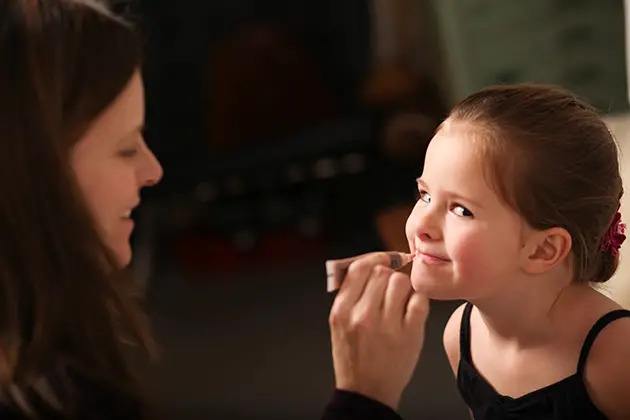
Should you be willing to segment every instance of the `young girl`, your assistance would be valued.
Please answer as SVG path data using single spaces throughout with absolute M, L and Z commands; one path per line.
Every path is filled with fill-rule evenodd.
M 589 286 L 607 281 L 617 269 L 620 245 L 625 238 L 619 212 L 622 190 L 616 143 L 603 121 L 591 107 L 564 90 L 546 86 L 521 85 L 490 88 L 472 95 L 456 105 L 429 145 L 422 177 L 417 180 L 419 199 L 407 222 L 406 231 L 411 251 L 416 255 L 410 277 L 415 290 L 435 299 L 463 299 L 468 301 L 453 313 L 444 330 L 444 345 L 461 394 L 475 419 L 567 419 L 630 418 L 630 313 Z

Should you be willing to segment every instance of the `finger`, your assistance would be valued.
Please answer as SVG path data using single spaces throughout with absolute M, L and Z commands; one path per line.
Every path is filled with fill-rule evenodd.
M 381 265 L 374 267 L 365 287 L 365 289 L 357 305 L 357 311 L 362 314 L 370 316 L 381 312 L 384 297 L 389 278 L 394 272 L 391 268 Z
M 425 295 L 413 291 L 407 305 L 405 316 L 405 322 L 407 326 L 413 329 L 419 328 L 423 328 L 429 314 L 429 300 Z
M 409 300 L 412 289 L 410 280 L 408 276 L 399 272 L 395 272 L 389 279 L 386 290 L 383 307 L 383 315 L 387 323 L 388 322 L 395 322 L 402 324 L 404 320 L 408 300 Z
M 371 274 L 373 268 L 378 265 L 385 265 L 389 263 L 390 257 L 384 253 L 380 252 L 371 254 L 356 260 L 350 264 L 346 277 L 342 284 L 333 304 L 333 309 L 340 312 L 349 311 L 361 297 L 364 291 L 368 278 Z
M 332 292 L 340 289 L 342 283 L 347 275 L 349 266 L 355 261 L 368 255 L 375 254 L 373 253 L 369 253 L 342 259 L 331 260 L 327 260 L 325 264 L 327 277 L 327 291 Z

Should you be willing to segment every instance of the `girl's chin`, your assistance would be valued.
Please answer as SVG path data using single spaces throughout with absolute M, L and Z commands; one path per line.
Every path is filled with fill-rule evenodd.
M 462 298 L 457 292 L 444 286 L 446 286 L 445 282 L 437 282 L 431 279 L 414 277 L 412 272 L 411 282 L 413 288 L 416 292 L 421 293 L 430 299 L 435 300 L 458 300 Z

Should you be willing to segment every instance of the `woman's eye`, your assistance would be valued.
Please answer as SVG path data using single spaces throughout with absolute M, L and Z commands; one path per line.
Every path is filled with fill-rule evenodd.
M 458 205 L 453 208 L 453 212 L 458 216 L 463 217 L 470 217 L 474 215 L 466 208 L 462 206 Z
M 129 158 L 136 156 L 138 152 L 137 148 L 132 148 L 134 149 L 130 149 L 122 150 L 118 153 L 120 157 Z

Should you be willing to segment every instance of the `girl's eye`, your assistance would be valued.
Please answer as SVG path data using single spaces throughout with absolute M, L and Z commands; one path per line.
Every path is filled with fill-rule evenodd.
M 431 199 L 431 196 L 425 191 L 419 191 L 418 194 L 418 200 L 420 200 L 426 203 L 430 203 Z
M 468 209 L 462 206 L 458 205 L 457 205 L 453 208 L 453 212 L 458 216 L 463 217 L 472 217 L 473 215 Z

